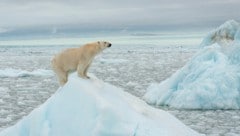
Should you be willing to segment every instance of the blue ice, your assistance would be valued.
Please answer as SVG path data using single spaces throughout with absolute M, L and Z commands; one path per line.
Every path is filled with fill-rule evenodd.
M 144 99 L 147 103 L 155 105 L 166 106 L 179 109 L 240 109 L 240 48 L 239 35 L 240 27 L 239 23 L 233 20 L 230 20 L 225 23 L 215 30 L 209 33 L 203 40 L 201 44 L 202 49 L 197 53 L 192 58 L 187 64 L 175 73 L 169 78 L 159 84 L 155 82 L 148 87 L 147 92 L 144 96 Z

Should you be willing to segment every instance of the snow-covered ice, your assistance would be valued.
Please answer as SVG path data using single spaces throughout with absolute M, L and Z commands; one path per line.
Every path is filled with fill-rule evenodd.
M 56 93 L 43 104 L 21 120 L 15 125 L 0 132 L 0 136 L 64 136 L 68 135 L 73 136 L 86 135 L 92 135 L 96 136 L 98 135 L 107 136 L 105 135 L 140 136 L 153 135 L 160 136 L 177 136 L 175 135 L 189 136 L 200 135 L 183 124 L 173 116 L 164 111 L 150 107 L 138 98 L 129 94 L 118 88 L 102 81 L 92 76 L 91 80 L 85 80 L 78 77 L 76 73 L 70 75 L 68 83 L 57 91 Z
M 1 70 L 0 68 L 0 78 L 13 77 L 23 77 L 36 76 L 40 76 L 44 77 L 53 76 L 53 74 L 52 70 L 39 69 L 31 71 L 24 70 L 18 69 L 6 68 L 8 69 L 3 69 Z
M 226 22 L 214 31 L 213 31 L 203 40 L 202 44 L 208 45 L 209 44 L 213 44 L 212 46 L 206 47 L 201 50 L 182 68 L 175 73 L 169 78 L 159 84 L 158 83 L 154 83 L 149 86 L 146 94 L 143 96 L 147 103 L 156 105 L 167 106 L 176 108 L 181 109 L 240 109 L 240 68 L 239 70 L 240 62 L 240 43 L 238 37 L 240 26 L 237 22 L 232 20 Z M 211 38 L 214 34 L 215 38 Z M 229 44 L 224 47 L 223 45 Z M 233 40 L 230 42 L 227 40 Z

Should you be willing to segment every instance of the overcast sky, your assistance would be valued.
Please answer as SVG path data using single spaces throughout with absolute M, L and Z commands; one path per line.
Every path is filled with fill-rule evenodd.
M 240 6 L 240 0 L 84 0 L 86 1 L 80 0 L 0 0 L 0 34 L 11 30 L 12 31 L 18 29 L 32 30 L 32 31 L 40 29 L 52 29 L 53 34 L 58 29 L 64 28 L 79 29 L 154 29 L 165 30 L 180 29 L 205 29 L 211 27 L 215 27 L 230 19 L 240 20 L 239 8 Z

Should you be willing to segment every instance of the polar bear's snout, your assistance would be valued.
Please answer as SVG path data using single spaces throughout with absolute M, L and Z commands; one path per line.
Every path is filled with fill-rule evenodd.
M 111 47 L 112 44 L 110 43 L 109 42 L 108 47 Z

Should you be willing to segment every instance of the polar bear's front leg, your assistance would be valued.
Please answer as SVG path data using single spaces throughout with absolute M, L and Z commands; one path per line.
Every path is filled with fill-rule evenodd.
M 87 72 L 90 66 L 90 64 L 88 64 L 85 69 L 83 74 L 85 74 L 83 75 L 87 78 L 91 78 L 88 76 L 87 77 Z
M 86 65 L 80 64 L 78 64 L 77 70 L 78 76 L 84 78 L 88 78 L 85 74 L 84 76 L 84 72 L 86 68 Z

